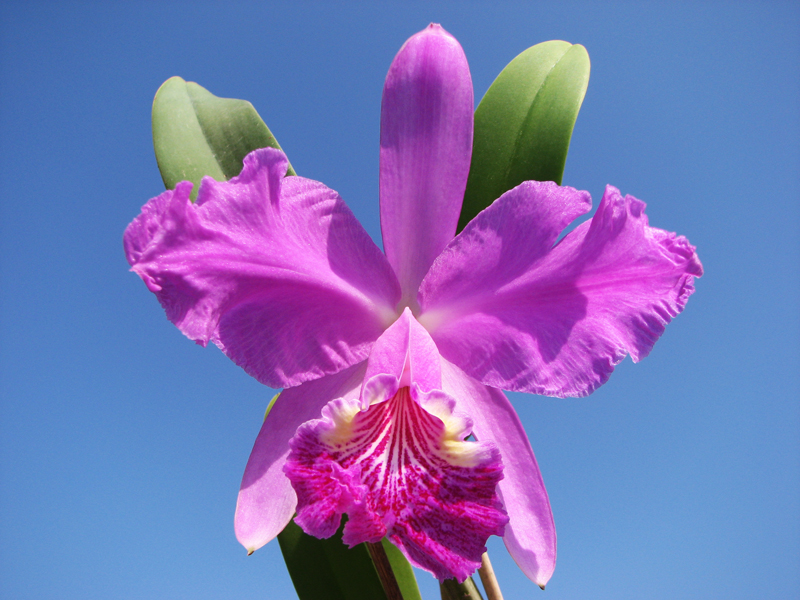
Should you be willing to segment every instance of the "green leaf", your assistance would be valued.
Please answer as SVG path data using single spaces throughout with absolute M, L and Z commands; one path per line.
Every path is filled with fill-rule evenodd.
M 290 575 L 300 600 L 386 600 L 386 596 L 374 565 L 367 549 L 363 543 L 349 550 L 342 542 L 341 537 L 344 524 L 334 536 L 328 539 L 321 540 L 305 534 L 292 520 L 287 527 L 277 536 Z
M 404 600 L 421 600 L 421 596 L 416 578 L 411 565 L 399 549 L 385 537 L 382 543 L 403 596 Z
M 278 536 L 279 544 L 296 591 L 300 600 L 386 600 L 386 595 L 371 557 L 365 544 L 360 544 L 350 549 L 341 541 L 345 519 L 335 536 L 323 540 L 307 535 L 292 521 Z M 404 600 L 422 600 L 413 570 L 406 558 L 391 542 L 384 538 L 381 543 L 388 558 Z
M 273 396 L 269 403 L 265 412 L 264 418 L 264 422 L 266 420 L 273 407 L 275 403 L 278 399 L 281 393 L 282 392 L 279 392 Z
M 588 54 L 583 46 L 561 41 L 550 41 L 535 45 L 521 53 L 505 67 L 492 84 L 476 110 L 472 160 L 459 226 L 459 231 L 476 215 L 501 195 L 526 180 L 554 181 L 560 185 L 574 125 L 588 85 L 590 66 Z
M 173 189 L 178 182 L 188 180 L 194 183 L 191 199 L 195 200 L 202 176 L 210 176 L 219 181 L 225 181 L 239 174 L 242 168 L 244 157 L 254 149 L 266 147 L 280 148 L 275 138 L 251 104 L 243 100 L 218 98 L 199 85 L 176 76 L 169 79 L 160 87 L 154 99 L 152 114 L 153 139 L 157 162 L 166 188 Z M 290 165 L 288 175 L 295 175 Z

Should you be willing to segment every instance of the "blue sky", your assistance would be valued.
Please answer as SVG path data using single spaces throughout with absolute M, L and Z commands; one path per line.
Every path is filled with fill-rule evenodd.
M 684 313 L 672 323 L 649 357 L 635 366 L 626 358 L 606 385 L 587 399 L 562 400 L 519 394 L 510 395 L 527 429 L 551 498 L 559 539 L 558 567 L 545 593 L 521 575 L 496 538 L 489 549 L 507 599 L 791 598 L 800 594 L 800 5 L 794 2 L 563 2 L 487 3 L 53 2 L 0 2 L 0 470 L 0 597 L 17 599 L 294 597 L 276 543 L 248 557 L 233 537 L 233 511 L 241 475 L 267 403 L 273 394 L 212 348 L 203 349 L 184 338 L 165 318 L 155 299 L 126 267 L 121 233 L 145 201 L 163 189 L 152 151 L 149 110 L 156 88 L 172 74 L 198 82 L 216 95 L 250 100 L 274 132 L 299 173 L 337 189 L 374 238 L 379 241 L 377 197 L 379 112 L 382 83 L 391 60 L 405 39 L 434 20 L 459 39 L 470 63 L 477 102 L 506 63 L 527 47 L 552 38 L 586 45 L 592 60 L 592 75 L 567 162 L 563 183 L 590 191 L 597 204 L 607 182 L 646 201 L 651 225 L 688 236 L 707 269 Z M 437 598 L 433 579 L 419 575 L 425 597 Z

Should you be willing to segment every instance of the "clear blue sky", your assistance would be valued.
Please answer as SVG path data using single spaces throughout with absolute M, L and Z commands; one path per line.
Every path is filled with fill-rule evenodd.
M 383 77 L 404 40 L 434 20 L 458 37 L 470 62 L 477 102 L 507 61 L 532 44 L 558 38 L 586 45 L 593 63 L 588 91 L 576 128 L 563 182 L 591 192 L 597 203 L 607 182 L 646 201 L 652 225 L 686 235 L 697 247 L 706 271 L 685 311 L 641 364 L 623 363 L 605 386 L 587 399 L 563 400 L 512 394 L 530 437 L 551 498 L 560 543 L 556 572 L 545 593 L 523 578 L 496 538 L 489 545 L 507 599 L 791 598 L 800 596 L 800 6 L 795 2 L 583 2 L 465 3 L 151 2 L 51 2 L 3 0 L 0 4 L 0 362 L 0 597 L 12 599 L 293 598 L 293 591 L 276 543 L 247 557 L 233 535 L 233 514 L 240 477 L 272 391 L 257 383 L 215 349 L 195 346 L 172 326 L 138 277 L 126 271 L 121 232 L 146 200 L 163 190 L 150 143 L 150 106 L 157 87 L 172 74 L 198 82 L 219 96 L 249 99 L 275 133 L 298 172 L 338 190 L 371 234 L 379 240 L 377 196 L 379 112 Z M 420 575 L 426 597 L 437 598 L 433 579 Z

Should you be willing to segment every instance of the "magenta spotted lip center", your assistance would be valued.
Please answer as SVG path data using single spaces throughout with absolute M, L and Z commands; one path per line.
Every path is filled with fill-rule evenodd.
M 291 451 L 284 468 L 298 496 L 296 521 L 306 532 L 319 537 L 329 537 L 338 529 L 342 513 L 349 514 L 342 540 L 350 546 L 367 541 L 376 543 L 388 536 L 415 564 L 432 572 L 440 580 L 455 577 L 462 581 L 479 567 L 486 540 L 490 535 L 502 535 L 508 519 L 495 490 L 502 476 L 500 453 L 493 443 L 462 441 L 472 432 L 469 418 L 453 413 L 456 401 L 441 390 L 441 375 L 438 368 L 437 351 L 431 339 L 406 308 L 402 316 L 376 341 L 376 351 L 370 359 L 360 399 L 336 399 L 322 410 L 322 418 L 303 424 L 290 442 Z M 381 360 L 405 347 L 404 361 Z
M 543 587 L 555 568 L 556 536 L 549 501 L 530 443 L 503 389 L 561 397 L 587 395 L 604 383 L 626 354 L 636 362 L 647 355 L 671 319 L 682 311 L 703 268 L 687 239 L 649 226 L 644 203 L 608 185 L 595 215 L 559 240 L 562 230 L 592 207 L 589 193 L 547 182 L 527 181 L 504 194 L 455 235 L 471 158 L 474 102 L 469 67 L 458 41 L 434 24 L 405 42 L 388 71 L 382 101 L 380 155 L 380 213 L 385 255 L 373 242 L 336 192 L 311 179 L 285 176 L 288 163 L 282 152 L 266 147 L 246 156 L 241 174 L 225 183 L 204 177 L 194 204 L 189 199 L 191 183 L 185 182 L 149 201 L 125 232 L 124 247 L 129 264 L 161 302 L 170 321 L 199 345 L 211 342 L 263 384 L 284 389 L 261 428 L 245 470 L 235 515 L 236 538 L 251 552 L 273 539 L 297 512 L 297 522 L 312 535 L 331 535 L 346 512 L 345 542 L 376 541 L 387 534 L 412 563 L 439 577 L 464 579 L 476 567 L 489 535 L 501 535 L 511 555 L 527 577 Z M 471 431 L 478 442 L 464 442 Z

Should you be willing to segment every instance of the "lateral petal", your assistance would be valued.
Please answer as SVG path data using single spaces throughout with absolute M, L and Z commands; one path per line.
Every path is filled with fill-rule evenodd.
M 684 237 L 648 226 L 644 203 L 631 196 L 622 197 L 617 189 L 609 186 L 594 217 L 571 232 L 543 256 L 540 241 L 524 232 L 535 227 L 540 211 L 523 203 L 513 203 L 509 192 L 477 216 L 437 260 L 420 288 L 421 322 L 430 331 L 442 356 L 485 384 L 498 388 L 563 397 L 587 395 L 606 381 L 615 366 L 629 353 L 635 362 L 647 355 L 671 318 L 680 313 L 694 288 L 693 279 L 703 271 L 694 249 Z M 459 290 L 466 290 L 458 299 L 451 291 L 453 273 L 459 274 Z
M 380 199 L 381 227 L 386 255 L 398 276 L 406 305 L 414 306 L 420 282 L 434 260 L 455 234 L 470 164 L 472 144 L 474 102 L 470 72 L 463 50 L 456 40 L 439 25 L 432 24 L 406 42 L 395 58 L 388 72 L 383 93 L 381 118 L 380 157 Z
M 357 399 L 366 366 L 365 361 L 336 374 L 312 381 L 283 391 L 271 409 L 260 430 L 245 469 L 237 502 L 234 525 L 237 538 L 250 554 L 272 540 L 288 523 L 296 511 L 297 497 L 282 468 L 289 453 L 289 441 L 302 423 L 319 417 L 324 406 L 334 398 Z
M 399 286 L 388 262 L 338 195 L 321 183 L 298 177 L 283 178 L 288 164 L 282 152 L 269 148 L 254 151 L 245 158 L 242 174 L 225 183 L 204 178 L 196 205 L 189 201 L 190 184 L 182 184 L 150 201 L 125 231 L 124 242 L 129 264 L 157 296 L 169 318 L 185 335 L 203 345 L 213 342 L 250 374 L 270 387 L 288 387 L 341 370 L 365 359 L 373 342 L 396 317 L 394 309 L 399 299 Z
M 434 323 L 436 311 L 454 312 L 462 304 L 473 305 L 523 275 L 534 266 L 551 250 L 559 235 L 567 225 L 590 210 L 592 203 L 589 193 L 550 182 L 526 181 L 504 194 L 489 207 L 480 213 L 438 257 L 423 281 L 419 293 L 419 301 L 427 314 L 421 319 L 424 324 Z
M 445 392 L 457 399 L 457 407 L 472 416 L 474 420 L 473 431 L 478 440 L 491 442 L 497 446 L 503 459 L 504 476 L 498 485 L 498 491 L 509 518 L 503 537 L 507 549 L 525 575 L 543 588 L 554 572 L 556 557 L 556 531 L 548 497 L 537 462 L 523 427 L 512 405 L 501 390 L 485 386 L 467 375 L 453 364 L 443 359 L 442 364 L 443 387 Z

